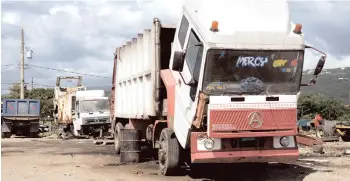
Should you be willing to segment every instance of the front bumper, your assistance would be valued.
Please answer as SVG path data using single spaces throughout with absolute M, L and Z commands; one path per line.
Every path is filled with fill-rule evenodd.
M 241 151 L 231 151 L 209 152 L 197 152 L 191 154 L 191 159 L 192 163 L 233 163 L 256 162 L 270 162 L 289 163 L 293 163 L 297 161 L 299 154 L 298 149 L 289 149 L 287 150 L 263 150 Z
M 279 143 L 280 137 L 260 137 L 250 140 L 243 137 L 239 138 L 209 138 L 213 140 L 213 148 L 205 148 L 205 142 L 202 136 L 207 134 L 206 133 L 192 132 L 191 135 L 191 163 L 232 163 L 265 162 L 293 163 L 299 158 L 299 153 L 296 141 L 295 136 L 288 136 L 289 142 L 288 146 L 284 147 Z

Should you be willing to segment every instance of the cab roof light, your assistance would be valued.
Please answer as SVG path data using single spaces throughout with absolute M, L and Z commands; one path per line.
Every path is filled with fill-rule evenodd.
M 218 21 L 213 21 L 210 29 L 211 31 L 216 32 L 218 31 Z
M 301 33 L 302 25 L 300 24 L 296 24 L 295 28 L 293 32 L 296 34 L 301 34 L 302 32 Z

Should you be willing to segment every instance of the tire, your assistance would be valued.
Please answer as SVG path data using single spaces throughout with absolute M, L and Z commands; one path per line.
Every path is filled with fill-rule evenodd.
M 317 127 L 316 130 L 316 137 L 319 138 L 329 137 L 328 132 L 329 131 L 326 131 L 324 126 L 322 125 L 321 125 Z
M 2 138 L 9 138 L 13 135 L 9 132 L 2 132 L 1 134 Z
M 120 154 L 120 135 L 119 137 L 120 130 L 124 128 L 124 126 L 119 122 L 118 122 L 115 127 L 115 130 L 113 136 L 114 134 L 114 144 L 115 152 L 116 154 Z
M 174 133 L 172 129 L 164 128 L 161 133 L 159 141 L 159 148 L 158 152 L 159 164 L 159 168 L 162 175 L 168 176 L 172 175 L 176 175 L 179 173 L 180 169 L 179 165 L 180 159 L 180 146 Z
M 345 142 L 350 142 L 350 135 L 344 135 L 346 136 L 341 136 L 342 140 Z
M 39 137 L 39 133 L 37 132 L 30 132 L 29 136 L 32 138 L 38 138 Z

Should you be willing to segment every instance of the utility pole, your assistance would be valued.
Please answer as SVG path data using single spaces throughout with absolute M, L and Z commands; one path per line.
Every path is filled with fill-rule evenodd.
M 22 27 L 21 32 L 21 52 L 20 69 L 20 80 L 21 78 L 20 83 L 20 99 L 24 99 L 24 31 Z
M 32 83 L 31 90 L 33 90 L 33 76 L 32 78 L 32 82 L 30 83 Z

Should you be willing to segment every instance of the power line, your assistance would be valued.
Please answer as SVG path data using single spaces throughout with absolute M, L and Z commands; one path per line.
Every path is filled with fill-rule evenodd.
M 33 85 L 47 87 L 52 87 L 52 88 L 56 86 L 45 85 L 43 84 L 39 84 L 33 83 Z M 2 82 L 1 84 L 9 85 L 16 84 L 21 84 L 16 82 L 14 83 L 4 83 Z M 31 83 L 23 83 L 26 85 L 31 85 Z
M 31 64 L 27 64 L 33 67 L 40 68 L 44 69 L 57 71 L 71 73 L 83 75 L 88 76 L 103 78 L 110 78 L 112 77 L 108 77 L 96 75 L 84 73 L 76 72 L 72 71 L 68 71 L 59 69 L 52 68 L 41 66 Z
M 30 64 L 24 64 L 27 65 L 38 68 L 50 70 L 64 72 L 77 74 L 82 75 L 96 77 L 110 79 L 111 77 L 102 76 L 90 74 L 78 72 L 70 71 L 68 71 L 60 69 L 53 68 L 41 66 Z M 15 66 L 12 64 L 7 64 L 5 65 L 1 65 L 4 66 Z
M 3 66 L 12 66 L 14 64 L 6 64 L 4 65 L 0 65 Z

